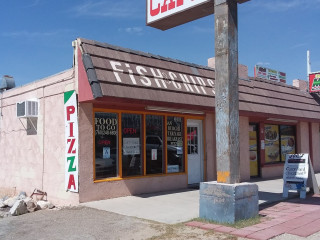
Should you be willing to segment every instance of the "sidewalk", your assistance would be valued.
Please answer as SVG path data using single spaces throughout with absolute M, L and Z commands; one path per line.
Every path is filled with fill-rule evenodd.
M 144 219 L 152 220 L 158 222 L 170 224 L 185 222 L 199 217 L 199 190 L 185 189 L 180 191 L 164 192 L 152 194 L 146 194 L 135 196 L 130 196 L 98 201 L 83 203 L 81 205 L 101 210 L 103 210 L 127 216 L 132 216 Z M 259 204 L 261 207 L 275 202 L 283 201 L 285 199 L 282 197 L 283 179 L 274 179 L 276 180 L 252 181 L 258 185 L 259 189 Z M 289 198 L 298 197 L 298 193 L 289 193 Z M 320 174 L 316 177 L 320 178 Z
M 312 195 L 314 196 L 309 196 L 305 199 L 292 199 L 286 202 L 281 202 L 269 207 L 267 207 L 259 212 L 259 213 L 263 218 L 261 223 L 251 226 L 239 229 L 220 225 L 194 221 L 186 224 L 187 226 L 200 228 L 207 230 L 211 230 L 222 233 L 227 233 L 239 237 L 243 237 L 251 239 L 266 240 L 280 235 L 285 233 L 297 236 L 291 239 L 296 239 L 296 237 L 308 237 L 320 231 L 320 195 Z

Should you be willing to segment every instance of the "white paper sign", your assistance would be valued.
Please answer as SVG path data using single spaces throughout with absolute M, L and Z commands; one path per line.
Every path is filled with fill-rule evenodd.
M 140 154 L 140 138 L 123 138 L 123 154 L 126 155 L 133 155 Z
M 103 147 L 103 159 L 109 159 L 110 157 L 110 147 Z
M 157 149 L 152 149 L 151 154 L 151 160 L 157 160 Z
M 168 165 L 167 168 L 167 173 L 172 173 L 179 172 L 179 165 Z

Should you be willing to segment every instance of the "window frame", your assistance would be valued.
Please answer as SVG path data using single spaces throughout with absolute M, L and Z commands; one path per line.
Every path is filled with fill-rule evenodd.
M 187 134 L 187 119 L 199 119 L 203 120 L 205 118 L 203 115 L 199 116 L 189 115 L 191 114 L 171 113 L 165 112 L 143 111 L 139 111 L 120 109 L 93 107 L 92 112 L 93 124 L 92 129 L 93 127 L 93 183 L 103 182 L 133 179 L 160 176 L 183 175 L 187 175 L 188 163 L 187 158 L 188 154 L 187 149 L 187 142 L 186 138 Z M 95 112 L 116 113 L 119 121 L 118 122 L 118 172 L 117 177 L 112 178 L 96 179 L 95 160 L 96 155 L 95 150 L 95 123 Z M 143 171 L 142 175 L 137 176 L 133 176 L 123 177 L 122 172 L 122 114 L 137 114 L 141 115 L 142 119 L 142 142 L 141 146 L 142 152 L 142 167 Z M 154 115 L 163 116 L 164 121 L 163 125 L 164 137 L 164 169 L 163 173 L 149 174 L 146 173 L 146 115 Z M 183 123 L 183 162 L 184 170 L 181 172 L 168 173 L 167 170 L 168 161 L 167 150 L 167 116 L 177 117 L 181 117 L 183 119 L 182 123 Z

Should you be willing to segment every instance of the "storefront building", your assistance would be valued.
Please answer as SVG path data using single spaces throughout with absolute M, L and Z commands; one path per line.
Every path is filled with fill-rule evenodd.
M 4 183 L 3 188 L 30 191 L 37 187 L 48 193 L 48 197 L 59 203 L 76 203 L 116 197 L 184 188 L 200 182 L 216 180 L 215 137 L 215 73 L 212 58 L 206 67 L 84 39 L 78 39 L 74 42 L 75 50 L 75 63 L 73 69 L 36 83 L 7 91 L 2 94 L 2 110 L 0 147 L 4 157 L 1 161 L 5 168 L 0 169 L 0 180 Z M 305 152 L 310 153 L 315 171 L 320 171 L 319 131 L 320 108 L 315 96 L 285 84 L 250 78 L 244 65 L 239 67 L 240 127 L 240 161 L 241 181 L 248 181 L 253 177 L 270 178 L 282 176 L 285 154 Z M 16 102 L 38 99 L 39 107 L 39 116 L 35 119 L 27 119 L 26 124 L 31 121 L 36 122 L 37 130 L 32 136 L 21 130 L 21 121 L 15 115 Z M 74 122 L 65 122 L 63 116 L 63 100 L 65 93 L 71 90 L 76 90 L 78 103 L 77 134 Z M 65 181 L 66 172 L 76 173 L 75 182 L 68 176 Z M 78 158 L 65 157 L 68 150 Z M 69 114 L 74 113 L 70 107 Z M 76 146 L 70 145 L 77 142 Z

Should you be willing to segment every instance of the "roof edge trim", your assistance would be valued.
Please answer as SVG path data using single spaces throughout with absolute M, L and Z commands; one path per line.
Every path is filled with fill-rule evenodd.
M 201 65 L 193 63 L 183 61 L 176 59 L 165 57 L 158 55 L 140 51 L 135 50 L 118 46 L 107 43 L 97 42 L 99 41 L 85 39 L 83 38 L 78 38 L 81 42 L 81 44 L 85 43 L 86 44 L 98 46 L 104 48 L 110 49 L 131 54 L 133 54 L 150 58 L 152 58 L 160 60 L 174 63 L 196 68 L 203 69 L 211 71 L 215 71 L 215 69 L 208 66 Z
M 88 79 L 93 95 L 93 96 L 95 99 L 103 96 L 100 84 L 97 78 L 97 77 L 94 66 L 93 65 L 91 57 L 89 54 L 85 53 L 86 54 L 82 54 L 82 59 Z

